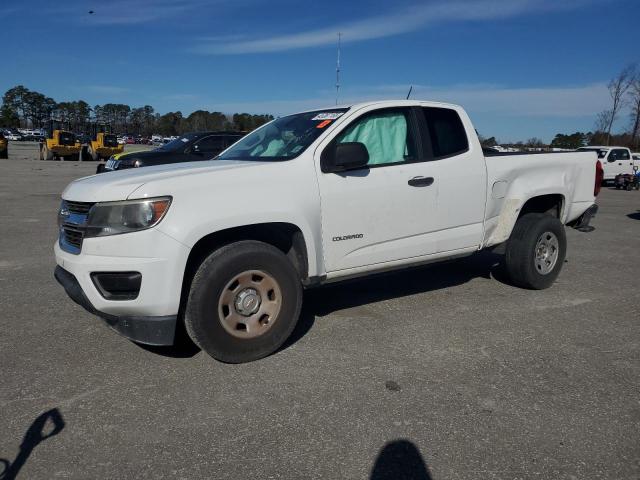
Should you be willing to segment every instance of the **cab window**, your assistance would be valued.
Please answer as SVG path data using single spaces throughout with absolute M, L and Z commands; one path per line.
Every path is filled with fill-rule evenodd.
M 453 109 L 432 107 L 423 107 L 422 110 L 426 122 L 434 159 L 444 158 L 457 155 L 468 151 L 469 147 L 467 135 L 463 124 L 457 112 Z
M 618 160 L 630 160 L 630 156 L 628 150 L 624 149 L 618 149 Z
M 409 110 L 405 109 L 384 109 L 368 113 L 356 120 L 336 137 L 336 143 L 358 142 L 364 144 L 369 154 L 368 166 L 381 166 L 416 161 L 416 143 Z

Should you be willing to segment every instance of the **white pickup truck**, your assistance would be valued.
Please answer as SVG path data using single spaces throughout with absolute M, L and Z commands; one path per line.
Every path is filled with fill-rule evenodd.
M 595 152 L 484 155 L 470 119 L 460 106 L 418 101 L 383 101 L 306 112 L 279 118 L 248 135 L 212 160 L 121 171 L 78 179 L 65 188 L 58 217 L 60 232 L 55 247 L 56 277 L 72 299 L 106 321 L 115 330 L 136 342 L 169 346 L 181 321 L 194 342 L 210 355 L 224 362 L 252 361 L 276 351 L 293 331 L 301 308 L 303 288 L 352 277 L 462 256 L 506 242 L 505 266 L 513 284 L 534 290 L 550 287 L 561 270 L 567 250 L 564 226 L 585 227 L 598 207 L 594 204 L 602 179 L 602 168 Z
M 587 147 L 580 147 L 577 151 L 581 152 L 590 151 L 596 152 L 603 165 L 603 180 L 606 181 L 614 180 L 617 175 L 622 174 L 635 174 L 634 167 L 636 163 L 629 148 L 625 147 L 607 146 L 589 146 Z

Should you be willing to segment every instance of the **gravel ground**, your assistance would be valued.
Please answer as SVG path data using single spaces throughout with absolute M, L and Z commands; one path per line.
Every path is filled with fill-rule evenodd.
M 593 233 L 568 232 L 569 254 L 557 284 L 545 291 L 523 291 L 504 283 L 498 254 L 483 253 L 463 260 L 329 286 L 307 292 L 301 324 L 286 348 L 265 360 L 243 365 L 222 365 L 196 349 L 143 348 L 120 337 L 67 298 L 52 276 L 58 195 L 69 181 L 94 172 L 94 163 L 37 161 L 35 144 L 10 143 L 10 160 L 0 160 L 0 307 L 0 458 L 13 464 L 5 478 L 43 479 L 62 478 L 185 478 L 237 479 L 252 478 L 581 479 L 585 478 L 640 479 L 640 319 L 638 303 L 640 259 L 640 193 L 603 189 Z

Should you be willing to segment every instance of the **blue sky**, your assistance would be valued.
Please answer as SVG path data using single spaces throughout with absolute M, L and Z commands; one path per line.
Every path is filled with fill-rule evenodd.
M 640 61 L 640 2 L 636 0 L 403 0 L 390 1 L 218 0 L 34 0 L 28 1 L 2 0 L 0 7 L 0 41 L 4 46 L 0 93 L 19 83 L 59 100 L 85 99 L 92 105 L 119 101 L 134 106 L 149 104 L 162 113 L 179 110 L 186 114 L 199 108 L 227 112 L 271 113 L 278 115 L 335 103 L 335 71 L 337 31 L 343 32 L 341 103 L 372 99 L 404 98 L 411 84 L 415 86 L 411 97 L 455 102 L 466 107 L 481 134 L 497 136 L 501 141 L 525 140 L 533 135 L 549 141 L 555 133 L 593 129 L 596 112 L 608 107 L 607 81 L 627 64 Z M 618 122 L 621 129 L 629 122 L 626 111 Z

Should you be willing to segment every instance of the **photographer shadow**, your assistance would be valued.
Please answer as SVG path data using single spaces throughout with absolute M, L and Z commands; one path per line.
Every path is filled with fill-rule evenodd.
M 411 442 L 404 439 L 388 442 L 380 452 L 377 457 L 371 472 L 370 480 L 433 480 L 428 467 L 417 447 Z
M 10 463 L 9 460 L 0 458 L 0 463 L 3 467 L 3 471 L 0 474 L 0 480 L 14 480 L 37 445 L 58 434 L 64 429 L 65 425 L 64 419 L 56 407 L 43 413 L 36 418 L 30 426 L 25 434 L 18 454 L 15 459 Z

